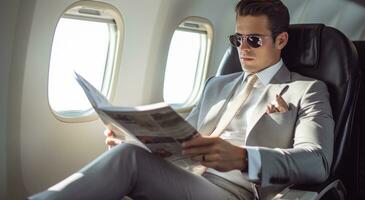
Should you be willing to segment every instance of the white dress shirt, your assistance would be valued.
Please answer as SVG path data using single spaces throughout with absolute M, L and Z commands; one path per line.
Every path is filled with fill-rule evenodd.
M 211 168 L 208 168 L 207 172 L 213 173 L 239 185 L 241 185 L 248 189 L 251 189 L 250 182 L 247 180 L 259 180 L 258 175 L 261 170 L 261 159 L 259 151 L 257 147 L 249 146 L 244 145 L 248 135 L 246 130 L 250 130 L 254 124 L 252 124 L 251 117 L 257 105 L 259 98 L 262 94 L 265 88 L 269 83 L 273 77 L 279 70 L 283 64 L 282 58 L 279 62 L 257 73 L 258 78 L 250 95 L 246 100 L 242 108 L 232 120 L 228 125 L 225 130 L 220 136 L 223 139 L 229 142 L 234 145 L 246 148 L 247 149 L 249 166 L 248 167 L 248 174 L 243 173 L 239 170 L 234 170 L 226 172 L 220 172 L 215 170 Z M 229 107 L 230 102 L 238 95 L 238 91 L 242 90 L 245 84 L 247 77 L 249 73 L 245 73 L 242 82 L 236 90 L 235 93 L 228 103 L 227 107 Z

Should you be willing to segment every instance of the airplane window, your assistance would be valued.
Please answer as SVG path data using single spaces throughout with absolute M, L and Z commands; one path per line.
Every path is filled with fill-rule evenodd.
M 201 22 L 205 19 L 194 20 L 190 17 L 178 26 L 174 33 L 170 45 L 165 73 L 164 88 L 164 94 L 163 92 L 165 103 L 173 104 L 178 108 L 189 107 L 195 103 L 203 85 L 206 73 L 206 69 L 212 36 L 212 29 L 210 24 L 206 22 Z
M 74 78 L 74 70 L 82 75 L 106 96 L 110 97 L 112 77 L 115 71 L 118 45 L 117 42 L 120 36 L 118 32 L 118 25 L 114 16 L 93 7 L 77 6 L 68 10 L 60 19 L 57 25 L 53 41 L 49 72 L 48 94 L 50 106 L 57 117 L 64 121 L 65 118 L 73 118 L 90 115 L 92 112 L 91 106 L 86 97 Z
M 185 31 L 181 31 L 177 30 L 174 34 L 169 51 L 166 72 L 164 88 L 164 97 L 166 102 L 173 103 L 184 103 L 188 99 L 193 88 L 196 71 L 199 59 L 200 49 L 205 40 L 204 41 L 205 34 Z M 183 84 L 175 84 L 177 83 L 185 83 Z

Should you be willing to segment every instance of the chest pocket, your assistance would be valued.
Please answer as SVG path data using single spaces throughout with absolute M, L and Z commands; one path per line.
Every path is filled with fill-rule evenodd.
M 251 130 L 246 141 L 246 145 L 253 146 L 262 146 L 272 148 L 288 148 L 293 146 L 293 140 L 294 128 L 296 121 L 297 109 L 292 107 L 291 107 L 289 111 L 281 113 L 282 112 L 272 113 L 268 114 L 266 113 L 262 116 Z

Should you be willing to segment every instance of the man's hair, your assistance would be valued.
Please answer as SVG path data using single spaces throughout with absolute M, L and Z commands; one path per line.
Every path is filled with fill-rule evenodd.
M 275 40 L 277 35 L 283 32 L 287 32 L 289 24 L 289 20 L 290 20 L 288 8 L 279 0 L 241 0 L 236 6 L 235 10 L 236 14 L 236 18 L 239 16 L 245 16 L 250 15 L 255 16 L 264 15 L 268 17 L 269 23 L 269 27 L 268 27 L 271 31 L 273 39 Z

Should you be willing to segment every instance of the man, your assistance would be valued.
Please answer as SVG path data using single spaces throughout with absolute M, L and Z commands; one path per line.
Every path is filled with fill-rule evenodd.
M 268 199 L 285 186 L 292 183 L 311 183 L 323 181 L 327 178 L 332 160 L 333 136 L 334 123 L 332 117 L 328 93 L 324 83 L 288 71 L 281 59 L 281 52 L 288 40 L 289 13 L 286 7 L 278 0 L 241 0 L 236 7 L 236 33 L 229 38 L 232 45 L 237 47 L 241 64 L 244 72 L 215 77 L 208 81 L 200 101 L 187 119 L 202 135 L 183 143 L 183 154 L 189 155 L 208 169 L 202 176 L 191 174 L 140 148 L 129 144 L 118 144 L 122 142 L 113 137 L 113 133 L 107 132 L 107 144 L 115 147 L 75 174 L 44 192 L 34 196 L 30 199 L 117 199 L 127 195 L 135 199 L 252 199 L 259 196 L 263 199 Z

